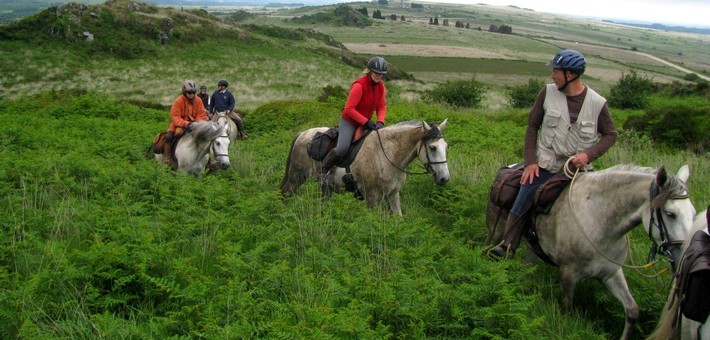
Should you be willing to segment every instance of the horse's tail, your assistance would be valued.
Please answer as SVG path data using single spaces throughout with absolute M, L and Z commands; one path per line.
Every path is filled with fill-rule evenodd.
M 679 317 L 680 299 L 675 296 L 675 290 L 676 280 L 674 279 L 672 283 L 672 287 L 666 303 L 664 307 L 655 331 L 646 339 L 651 340 L 658 340 L 679 339 L 680 332 Z
M 290 186 L 289 180 L 290 174 L 291 160 L 295 144 L 301 134 L 299 131 L 293 139 L 290 147 L 285 170 L 285 174 L 280 184 L 281 193 L 284 197 L 291 193 L 292 189 L 288 188 Z

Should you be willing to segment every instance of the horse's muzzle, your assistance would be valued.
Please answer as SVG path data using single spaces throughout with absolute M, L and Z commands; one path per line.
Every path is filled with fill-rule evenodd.
M 450 179 L 450 177 L 446 176 L 448 177 L 441 177 L 435 178 L 435 182 L 438 186 L 442 186 L 446 184 Z

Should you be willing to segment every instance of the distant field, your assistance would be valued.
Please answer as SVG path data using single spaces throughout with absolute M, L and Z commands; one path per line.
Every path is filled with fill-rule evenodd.
M 391 56 L 450 57 L 509 59 L 545 63 L 556 50 L 565 48 L 578 49 L 587 56 L 590 67 L 592 81 L 613 82 L 622 74 L 634 69 L 661 82 L 681 81 L 684 74 L 670 67 L 639 55 L 636 51 L 650 54 L 706 75 L 710 72 L 710 36 L 639 28 L 538 12 L 519 8 L 481 5 L 461 5 L 424 2 L 425 8 L 420 11 L 393 5 L 389 7 L 378 6 L 371 3 L 350 3 L 351 7 L 357 8 L 366 7 L 370 15 L 376 10 L 380 10 L 384 16 L 395 14 L 400 18 L 404 15 L 405 21 L 375 20 L 373 26 L 361 28 L 324 25 L 315 22 L 304 25 L 297 25 L 289 19 L 327 11 L 328 7 L 307 7 L 291 10 L 279 11 L 252 19 L 251 23 L 283 26 L 293 28 L 303 27 L 329 34 L 355 52 L 365 54 L 379 54 Z M 499 26 L 504 24 L 513 27 L 513 35 L 487 32 L 491 25 Z M 469 25 L 469 29 L 453 27 L 457 20 Z M 429 18 L 437 17 L 441 25 L 429 25 Z M 434 65 L 438 72 L 451 67 L 447 65 Z M 408 65 L 402 68 L 413 70 L 424 66 Z M 450 59 L 428 59 L 431 64 Z M 515 69 L 509 69 L 509 73 L 523 76 L 528 73 L 517 74 Z M 445 19 L 449 21 L 449 26 L 442 26 Z M 499 67 L 493 67 L 492 76 Z M 487 74 L 485 69 L 476 72 Z M 404 59 L 392 59 L 398 63 Z
M 386 56 L 386 59 L 395 64 L 407 72 L 447 72 L 470 73 L 514 74 L 532 76 L 546 76 L 550 73 L 549 69 L 544 63 L 515 60 L 504 60 L 473 58 L 449 57 L 428 57 L 406 56 Z

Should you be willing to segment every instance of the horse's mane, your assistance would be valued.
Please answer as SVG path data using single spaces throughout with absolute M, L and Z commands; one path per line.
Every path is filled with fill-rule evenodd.
M 428 125 L 432 128 L 427 131 L 424 137 L 425 141 L 427 139 L 441 138 L 442 134 L 439 129 L 437 124 L 433 122 L 429 122 Z M 391 126 L 411 127 L 415 127 L 419 128 L 423 127 L 423 122 L 420 120 L 411 120 L 399 122 Z
M 686 184 L 670 172 L 666 172 L 666 181 L 662 188 L 658 188 L 659 192 L 658 193 L 651 203 L 651 207 L 655 209 L 661 206 L 669 199 L 679 196 L 687 195 L 687 188 Z M 634 165 L 617 165 L 601 171 L 597 174 L 604 176 L 619 176 L 622 174 L 632 175 L 633 174 L 645 174 L 656 175 L 659 169 L 647 167 L 643 167 Z
M 423 125 L 421 120 L 410 120 L 408 121 L 404 121 L 394 124 L 390 126 L 405 126 L 420 127 Z
M 194 135 L 207 140 L 213 140 L 221 135 L 221 129 L 218 123 L 214 122 L 193 122 L 192 129 Z

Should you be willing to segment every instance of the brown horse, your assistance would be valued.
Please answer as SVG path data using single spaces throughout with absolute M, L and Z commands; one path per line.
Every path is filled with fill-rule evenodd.
M 436 184 L 443 185 L 450 180 L 450 176 L 446 158 L 447 144 L 443 137 L 442 132 L 446 126 L 447 119 L 438 126 L 418 121 L 403 122 L 374 131 L 364 138 L 362 147 L 350 167 L 354 180 L 368 207 L 373 207 L 387 201 L 391 212 L 397 215 L 401 215 L 400 197 L 399 193 L 405 182 L 408 166 L 415 158 L 419 158 L 426 172 L 432 175 Z M 321 163 L 311 158 L 307 152 L 308 145 L 316 132 L 326 131 L 326 127 L 311 129 L 298 133 L 292 142 L 287 161 L 285 175 L 281 183 L 282 195 L 288 196 L 294 193 L 308 178 L 315 178 L 319 171 Z M 331 191 L 340 192 L 344 186 L 343 177 L 346 169 L 338 168 L 334 172 L 334 182 L 332 187 L 321 187 L 323 196 L 329 196 Z

